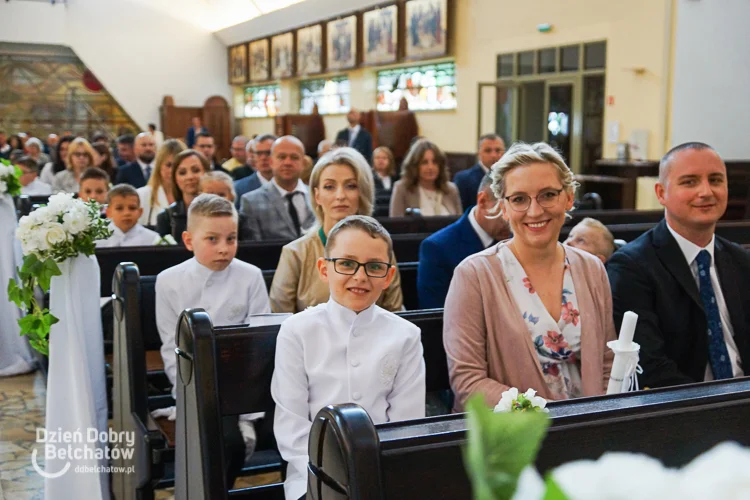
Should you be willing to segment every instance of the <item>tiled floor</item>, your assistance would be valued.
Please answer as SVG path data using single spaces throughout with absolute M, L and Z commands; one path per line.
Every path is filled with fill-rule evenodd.
M 36 443 L 36 428 L 44 426 L 46 388 L 41 373 L 36 373 L 0 379 L 0 500 L 43 500 L 43 479 L 35 472 L 31 463 L 31 455 L 34 448 L 38 446 L 38 453 L 43 450 Z M 43 455 L 39 455 L 38 464 L 43 467 Z

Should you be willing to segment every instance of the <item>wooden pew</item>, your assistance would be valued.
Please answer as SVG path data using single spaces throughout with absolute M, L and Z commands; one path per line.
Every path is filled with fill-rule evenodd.
M 270 383 L 273 371 L 276 337 L 279 326 L 259 327 L 236 326 L 232 327 L 213 327 L 207 314 L 202 309 L 186 310 L 181 316 L 178 331 L 178 348 L 185 353 L 178 357 L 178 408 L 176 446 L 176 466 L 175 495 L 178 500 L 237 498 L 283 499 L 282 484 L 242 489 L 227 493 L 222 462 L 222 435 L 220 424 L 222 416 L 270 410 L 274 407 L 270 392 Z M 449 389 L 445 354 L 442 349 L 442 310 L 403 312 L 403 317 L 420 326 L 425 353 L 427 388 L 428 392 Z
M 49 196 L 38 196 L 20 195 L 13 198 L 18 218 L 30 214 L 35 205 L 47 204 L 48 202 Z
M 745 446 L 750 445 L 750 429 L 747 425 L 747 416 L 750 411 L 750 378 L 744 378 L 631 393 L 550 403 L 551 426 L 537 458 L 536 466 L 542 475 L 555 467 L 573 460 L 598 458 L 607 451 L 646 453 L 671 467 L 681 466 L 720 442 L 734 440 Z M 471 498 L 471 489 L 462 458 L 462 449 L 466 443 L 466 422 L 462 414 L 374 426 L 364 410 L 357 405 L 346 404 L 326 407 L 315 418 L 310 436 L 309 499 L 320 500 L 336 499 L 387 500 L 422 498 Z

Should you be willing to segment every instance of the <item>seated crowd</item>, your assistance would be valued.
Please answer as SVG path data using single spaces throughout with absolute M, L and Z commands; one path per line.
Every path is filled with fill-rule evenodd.
M 213 138 L 198 127 L 193 132 L 194 150 L 175 139 L 166 140 L 157 151 L 150 133 L 139 134 L 133 141 L 133 161 L 118 168 L 112 189 L 105 169 L 97 167 L 99 155 L 84 138 L 60 138 L 55 155 L 42 169 L 31 151 L 18 161 L 25 189 L 42 191 L 45 168 L 52 174 L 51 192 L 75 192 L 83 199 L 105 200 L 115 233 L 99 246 L 138 244 L 170 235 L 194 254 L 194 258 L 160 273 L 156 281 L 157 319 L 166 374 L 175 383 L 175 326 L 181 311 L 192 306 L 206 309 L 215 325 L 250 323 L 255 313 L 294 313 L 279 329 L 271 393 L 276 404 L 273 427 L 280 454 L 288 464 L 284 493 L 289 500 L 306 496 L 307 442 L 313 416 L 326 404 L 352 402 L 362 405 L 376 424 L 425 416 L 425 368 L 419 329 L 393 313 L 403 309 L 403 297 L 391 236 L 372 215 L 378 199 L 390 197 L 390 215 L 461 216 L 457 221 L 425 239 L 420 246 L 417 286 L 420 308 L 443 308 L 443 339 L 456 412 L 461 410 L 469 397 L 478 393 L 493 407 L 507 388 L 533 389 L 550 401 L 605 394 L 614 356 L 606 343 L 615 339 L 625 311 L 639 315 L 634 340 L 640 344 L 641 387 L 652 388 L 744 376 L 743 359 L 750 359 L 750 298 L 742 288 L 750 279 L 750 255 L 739 246 L 713 233 L 726 208 L 728 195 L 726 167 L 718 153 L 705 143 L 688 143 L 673 148 L 661 159 L 656 194 L 665 211 L 662 222 L 619 250 L 608 228 L 594 219 L 583 219 L 560 244 L 561 229 L 574 205 L 577 181 L 561 155 L 546 143 L 505 145 L 495 134 L 481 137 L 477 165 L 450 179 L 444 152 L 426 138 L 413 142 L 397 179 L 392 152 L 382 147 L 371 152 L 372 164 L 352 146 L 321 144 L 320 156 L 304 182 L 305 148 L 295 136 L 236 137 L 232 144 L 233 161 L 213 162 Z M 259 437 L 265 415 L 244 415 L 223 423 L 230 486 Z M 286 240 L 269 293 L 259 268 L 235 259 L 238 240 Z M 350 144 L 362 131 L 351 116 L 352 127 L 336 141 Z

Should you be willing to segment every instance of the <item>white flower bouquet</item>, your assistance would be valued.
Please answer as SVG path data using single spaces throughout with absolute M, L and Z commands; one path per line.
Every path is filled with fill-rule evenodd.
M 0 196 L 7 194 L 11 196 L 16 196 L 21 194 L 21 190 L 20 177 L 22 174 L 21 170 L 17 167 L 13 166 L 10 162 L 4 159 L 0 159 Z
M 536 391 L 530 388 L 524 394 L 519 394 L 519 390 L 514 387 L 503 393 L 500 401 L 494 408 L 494 413 L 511 412 L 542 412 L 547 413 L 550 411 L 546 408 L 547 402 L 544 398 L 536 396 Z
M 28 336 L 31 346 L 44 354 L 48 354 L 48 338 L 50 326 L 58 321 L 48 310 L 39 306 L 34 297 L 34 289 L 38 284 L 44 292 L 48 291 L 52 277 L 61 275 L 58 263 L 82 254 L 93 256 L 97 240 L 108 238 L 112 234 L 107 220 L 100 217 L 100 205 L 94 201 L 86 203 L 81 200 L 74 199 L 72 194 L 58 194 L 50 197 L 48 204 L 21 218 L 16 234 L 21 243 L 24 256 L 23 267 L 17 271 L 21 280 L 20 286 L 15 280 L 10 280 L 8 287 L 8 294 L 11 301 L 27 311 L 27 315 L 20 320 L 21 333 Z

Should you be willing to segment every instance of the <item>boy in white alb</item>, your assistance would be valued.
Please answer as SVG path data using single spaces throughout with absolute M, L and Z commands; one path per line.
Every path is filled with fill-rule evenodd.
M 20 178 L 21 188 L 21 194 L 31 196 L 48 196 L 52 194 L 52 190 L 50 185 L 43 182 L 38 178 L 39 166 L 37 162 L 32 158 L 28 156 L 24 156 L 13 163 L 23 171 Z
M 159 273 L 155 284 L 157 325 L 162 342 L 161 353 L 164 363 L 165 372 L 173 386 L 172 397 L 176 392 L 176 329 L 180 313 L 187 308 L 202 308 L 208 313 L 214 326 L 250 323 L 251 314 L 271 313 L 269 298 L 261 270 L 255 266 L 235 259 L 237 247 L 238 215 L 233 203 L 213 194 L 202 194 L 194 199 L 188 210 L 187 230 L 181 235 L 186 248 L 194 253 L 194 258 Z M 228 483 L 231 487 L 244 462 L 245 454 L 244 445 L 254 446 L 255 434 L 250 423 L 242 419 L 242 436 L 245 442 L 240 453 L 236 450 L 228 450 Z M 238 437 L 237 418 L 228 417 L 223 424 L 226 444 L 228 432 L 234 438 Z
M 276 405 L 274 431 L 280 453 L 289 464 L 284 488 L 286 500 L 296 500 L 305 497 L 307 486 L 308 441 L 312 418 L 326 405 L 353 402 L 363 407 L 375 424 L 425 417 L 425 367 L 419 327 L 375 305 L 382 292 L 389 286 L 395 273 L 392 263 L 392 242 L 387 232 L 374 218 L 363 216 L 349 216 L 335 225 L 328 236 L 324 257 L 317 264 L 320 277 L 331 288 L 329 301 L 296 314 L 283 322 L 278 336 L 271 392 Z
M 127 184 L 121 184 L 112 188 L 107 194 L 106 200 L 107 204 L 106 215 L 111 222 L 112 235 L 107 240 L 98 240 L 95 247 L 100 248 L 134 246 L 148 246 L 158 244 L 161 239 L 159 234 L 142 226 L 137 222 L 143 210 L 140 206 L 140 199 L 135 188 Z

